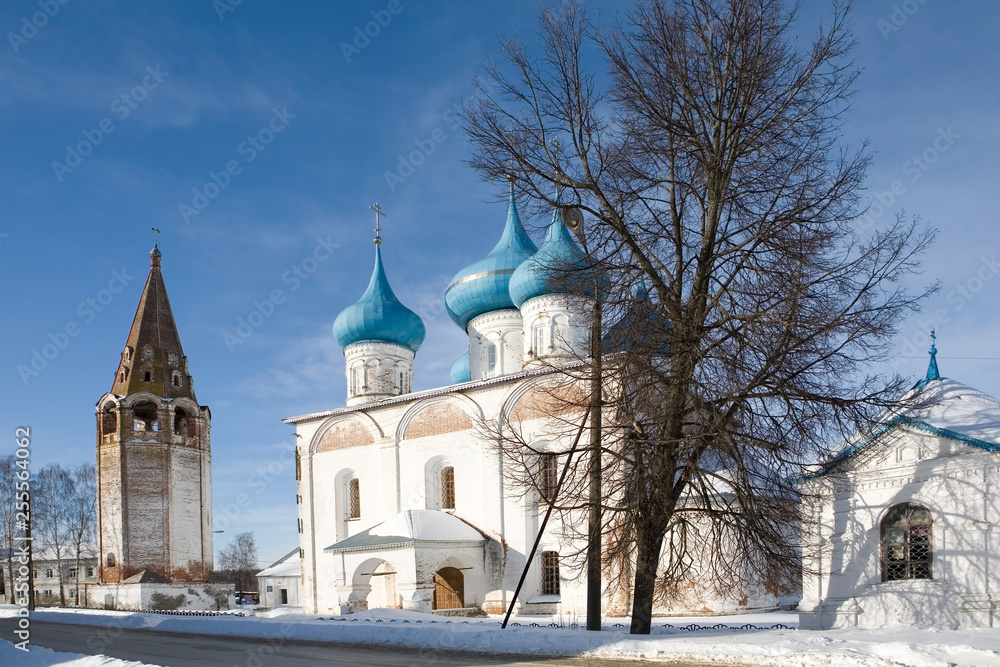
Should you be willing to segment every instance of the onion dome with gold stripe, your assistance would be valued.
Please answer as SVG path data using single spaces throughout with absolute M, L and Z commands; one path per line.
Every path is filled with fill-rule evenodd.
M 510 185 L 509 207 L 506 225 L 499 241 L 491 252 L 483 259 L 458 272 L 452 280 L 446 291 L 445 300 L 447 311 L 452 320 L 465 331 L 469 321 L 481 314 L 498 310 L 516 308 L 510 297 L 509 285 L 511 277 L 518 266 L 536 252 L 537 248 L 523 227 L 518 212 L 514 195 L 513 177 L 509 177 Z

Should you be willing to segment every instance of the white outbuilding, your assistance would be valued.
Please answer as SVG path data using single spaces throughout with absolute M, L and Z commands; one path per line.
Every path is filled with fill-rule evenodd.
M 803 598 L 799 606 L 801 627 L 812 629 L 914 626 L 949 628 L 995 627 L 1000 586 L 1000 533 L 996 526 L 1000 513 L 1000 400 L 965 385 L 940 376 L 933 346 L 928 372 L 870 434 L 848 445 L 839 456 L 810 470 L 801 481 L 804 561 Z
M 259 607 L 269 609 L 284 605 L 293 606 L 300 606 L 301 561 L 300 550 L 297 548 L 257 574 L 259 595 Z

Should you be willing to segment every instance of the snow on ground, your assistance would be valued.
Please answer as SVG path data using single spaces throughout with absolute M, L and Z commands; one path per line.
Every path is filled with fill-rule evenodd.
M 29 646 L 29 652 L 22 651 L 9 641 L 0 638 L 0 665 L 23 667 L 49 667 L 54 665 L 77 667 L 157 667 L 133 661 L 125 661 L 101 655 L 95 656 L 57 652 L 38 646 Z
M 507 630 L 500 630 L 500 618 L 452 618 L 395 610 L 375 610 L 348 616 L 315 616 L 302 614 L 296 607 L 253 616 L 190 617 L 91 610 L 48 609 L 33 613 L 36 620 L 127 628 L 154 628 L 160 631 L 262 638 L 275 647 L 288 640 L 323 641 L 416 648 L 428 659 L 440 650 L 459 650 L 490 653 L 557 656 L 582 655 L 605 659 L 637 659 L 683 661 L 721 665 L 801 665 L 805 667 L 885 667 L 897 665 L 928 667 L 955 665 L 1000 667 L 1000 633 L 995 629 L 955 631 L 897 628 L 878 631 L 858 630 L 810 631 L 791 629 L 740 630 L 746 624 L 769 628 L 774 625 L 797 627 L 797 614 L 789 612 L 718 617 L 675 617 L 654 619 L 654 632 L 648 636 L 629 636 L 627 619 L 608 618 L 603 633 L 586 632 L 584 617 L 515 617 Z M 703 629 L 692 631 L 681 629 L 693 625 Z M 0 616 L 13 613 L 0 608 Z M 727 628 L 712 628 L 721 623 Z

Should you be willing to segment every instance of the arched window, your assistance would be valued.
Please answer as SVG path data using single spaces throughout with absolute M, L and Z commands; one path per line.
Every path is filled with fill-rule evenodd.
M 491 342 L 486 349 L 486 361 L 487 377 L 495 377 L 497 366 L 497 344 Z
M 559 556 L 557 552 L 553 551 L 544 551 L 541 555 L 541 595 L 560 595 L 560 589 Z
M 352 520 L 361 519 L 361 514 L 360 484 L 358 477 L 353 477 L 348 481 L 347 490 L 347 496 L 348 519 Z
M 541 500 L 548 502 L 554 499 L 558 482 L 558 458 L 556 454 L 543 454 L 539 456 L 539 467 L 537 485 L 538 490 Z
M 440 474 L 441 508 L 454 510 L 456 506 L 455 497 L 455 482 L 454 467 L 450 466 L 441 467 Z
M 106 556 L 106 567 L 116 567 L 116 558 L 114 554 L 109 552 Z
M 569 343 L 570 335 L 568 318 L 564 315 L 558 315 L 553 318 L 552 325 L 552 329 L 551 344 L 553 348 L 557 348 L 561 350 L 568 350 L 570 347 Z
M 913 503 L 904 503 L 891 508 L 881 523 L 882 554 L 883 558 L 882 577 L 883 581 L 910 579 L 932 579 L 932 520 L 930 511 L 923 506 Z
M 537 356 L 542 356 L 547 352 L 545 344 L 545 336 L 546 332 L 545 327 L 537 323 L 532 327 L 532 349 L 536 357 Z

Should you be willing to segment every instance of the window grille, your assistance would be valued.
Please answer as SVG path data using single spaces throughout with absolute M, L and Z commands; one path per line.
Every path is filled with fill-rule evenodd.
M 454 468 L 451 466 L 442 467 L 440 474 L 441 484 L 441 505 L 442 509 L 455 509 L 456 504 L 455 495 L 455 483 Z
M 546 551 L 541 554 L 542 583 L 541 590 L 541 595 L 560 595 L 559 554 L 554 551 Z
M 361 515 L 360 482 L 358 478 L 351 478 L 348 484 L 348 519 L 360 519 Z
M 932 579 L 932 520 L 930 511 L 922 506 L 912 503 L 904 503 L 891 508 L 882 521 L 881 530 L 883 563 L 882 574 L 883 581 L 911 579 Z
M 538 491 L 542 500 L 548 502 L 554 500 L 558 482 L 558 457 L 554 454 L 541 454 L 539 464 Z

